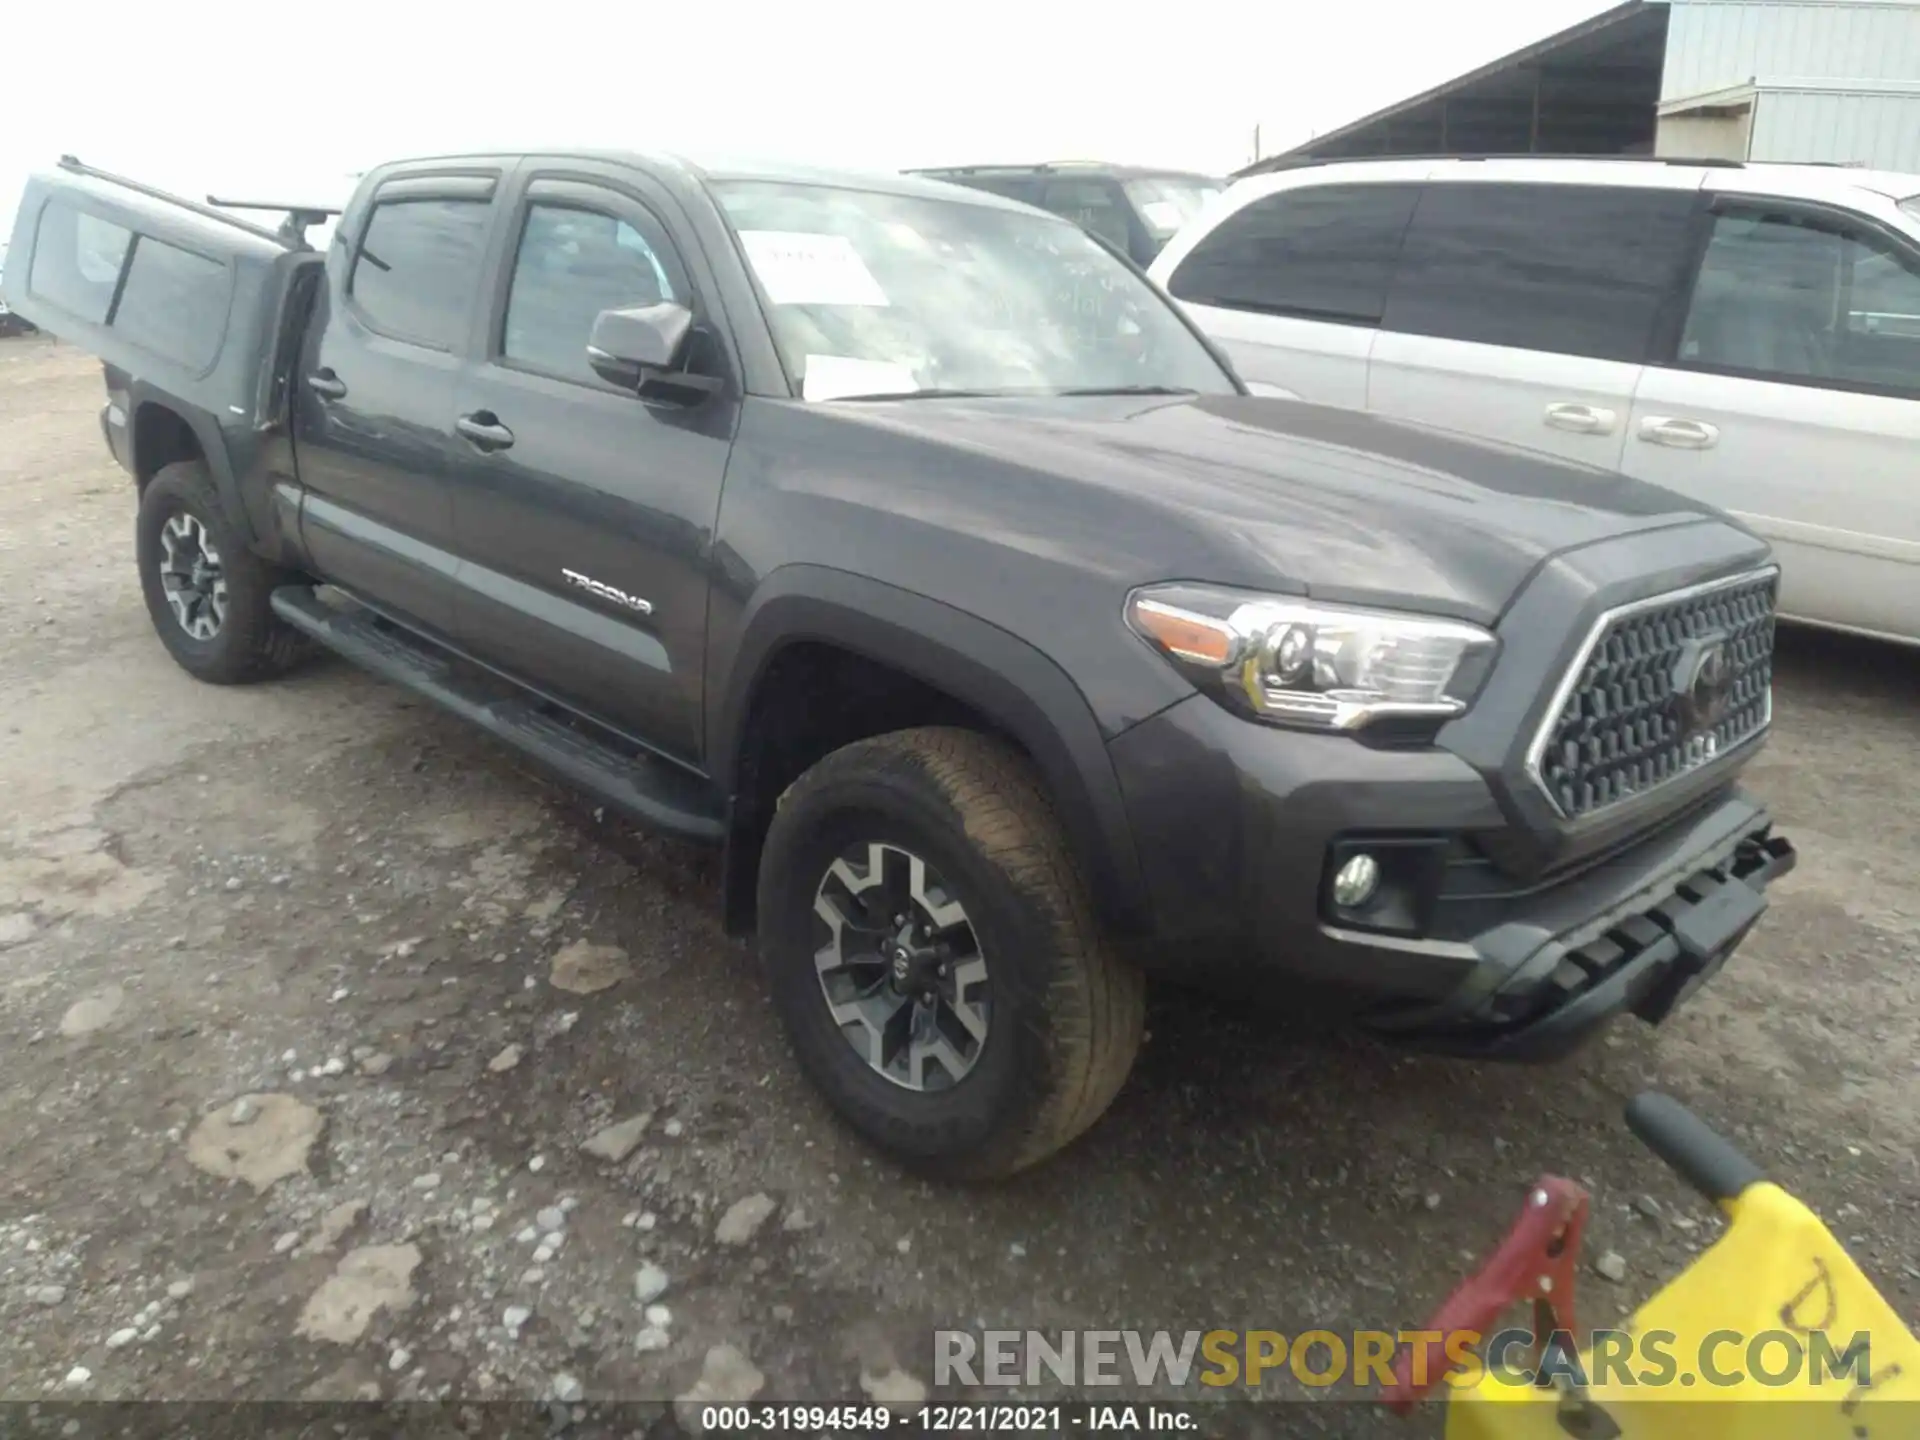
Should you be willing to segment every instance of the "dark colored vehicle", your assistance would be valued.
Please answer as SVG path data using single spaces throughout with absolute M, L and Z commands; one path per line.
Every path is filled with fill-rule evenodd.
M 4 301 L 4 270 L 7 247 L 4 243 L 0 243 L 0 338 L 32 333 L 35 328 L 22 317 L 13 313 Z
M 1022 165 L 980 165 L 912 170 L 908 173 L 982 190 L 1036 206 L 1069 219 L 1112 245 L 1144 268 L 1172 237 L 1213 198 L 1226 190 L 1226 181 L 1198 173 L 1090 162 L 1054 162 Z
M 1736 779 L 1769 728 L 1775 572 L 1763 543 L 1717 514 L 1649 486 L 1407 424 L 1253 396 L 1164 295 L 1077 226 L 999 198 L 919 179 L 704 167 L 624 153 L 531 153 L 411 160 L 369 172 L 320 255 L 292 237 L 70 165 L 29 182 L 15 234 L 8 301 L 105 362 L 104 437 L 138 486 L 137 561 L 157 634 L 188 673 L 221 684 L 277 675 L 314 641 L 440 702 L 645 826 L 722 847 L 726 920 L 757 935 L 775 1002 L 804 1070 L 855 1128 L 895 1154 L 949 1174 L 1000 1175 L 1047 1156 L 1094 1122 L 1121 1086 L 1141 1037 L 1147 973 L 1266 987 L 1406 1042 L 1478 1057 L 1551 1058 L 1625 1011 L 1656 1023 L 1728 959 L 1794 854 Z

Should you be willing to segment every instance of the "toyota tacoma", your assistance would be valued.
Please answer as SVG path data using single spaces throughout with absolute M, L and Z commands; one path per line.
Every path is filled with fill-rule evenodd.
M 1412 1045 L 1486 1059 L 1550 1060 L 1626 1012 L 1657 1023 L 1727 961 L 1795 857 L 1738 778 L 1769 730 L 1776 573 L 1765 544 L 1721 515 L 1659 488 L 1415 425 L 1249 394 L 1217 350 L 1123 256 L 1067 221 L 989 194 L 924 179 L 717 165 L 622 152 L 542 152 L 413 159 L 369 171 L 321 246 L 304 238 L 322 211 L 295 206 L 277 229 L 65 159 L 26 186 L 4 282 L 13 309 L 104 362 L 104 440 L 134 481 L 138 570 L 157 636 L 188 674 L 218 684 L 272 678 L 317 644 L 435 700 L 641 825 L 721 848 L 725 920 L 756 943 L 799 1065 L 852 1127 L 899 1158 L 949 1176 L 999 1176 L 1048 1156 L 1095 1122 L 1121 1087 L 1141 1039 L 1147 976 L 1281 987 L 1294 1005 Z

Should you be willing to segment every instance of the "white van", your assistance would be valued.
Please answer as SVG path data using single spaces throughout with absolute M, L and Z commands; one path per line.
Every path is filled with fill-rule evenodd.
M 1528 446 L 1661 484 L 1729 511 L 1774 543 L 1783 565 L 1782 617 L 1920 644 L 1920 176 L 1806 165 L 1524 158 L 1354 161 L 1303 166 L 1247 177 L 1174 239 L 1150 269 L 1259 390 L 1410 419 Z

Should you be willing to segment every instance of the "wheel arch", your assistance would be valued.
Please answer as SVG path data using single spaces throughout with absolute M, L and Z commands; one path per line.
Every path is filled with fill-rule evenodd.
M 772 806 L 758 801 L 752 783 L 755 738 L 750 732 L 758 701 L 782 654 L 802 645 L 823 645 L 896 673 L 950 702 L 1023 750 L 1039 772 L 1083 869 L 1101 922 L 1119 935 L 1143 935 L 1152 929 L 1139 864 L 1119 782 L 1093 711 L 1077 686 L 1057 664 L 1018 636 L 943 603 L 871 579 L 823 567 L 791 565 L 767 577 L 740 618 L 730 665 L 710 689 L 706 736 L 714 781 L 728 801 L 729 821 L 725 875 L 727 920 L 735 932 L 750 928 L 759 849 Z

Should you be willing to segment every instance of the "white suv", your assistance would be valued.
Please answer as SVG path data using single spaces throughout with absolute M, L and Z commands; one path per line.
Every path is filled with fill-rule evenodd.
M 1227 352 L 1254 389 L 1429 423 L 1538 449 L 1667 486 L 1730 511 L 1775 544 L 1782 563 L 1784 616 L 1920 644 L 1920 176 L 1805 165 L 1747 165 L 1649 160 L 1443 159 L 1339 162 L 1282 170 L 1241 180 L 1159 254 L 1150 271 Z

